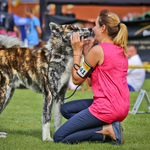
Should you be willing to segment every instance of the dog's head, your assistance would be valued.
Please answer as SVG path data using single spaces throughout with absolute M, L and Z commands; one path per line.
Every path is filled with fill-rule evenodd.
M 51 43 L 54 48 L 56 48 L 56 49 L 65 44 L 67 46 L 71 46 L 70 40 L 70 36 L 74 33 L 72 32 L 79 32 L 81 38 L 82 36 L 84 37 L 84 41 L 90 40 L 91 36 L 92 30 L 91 28 L 82 28 L 78 26 L 74 25 L 59 25 L 51 22 L 49 25 L 50 25 L 51 33 L 50 43 Z

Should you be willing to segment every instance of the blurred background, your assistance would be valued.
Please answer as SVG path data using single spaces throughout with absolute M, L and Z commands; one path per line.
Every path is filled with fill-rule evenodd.
M 150 64 L 150 0 L 127 0 L 123 1 L 119 0 L 0 0 L 0 21 L 3 17 L 3 14 L 6 12 L 13 14 L 14 18 L 14 22 L 21 34 L 21 40 L 24 41 L 26 40 L 25 26 L 29 24 L 30 21 L 29 18 L 26 18 L 25 13 L 26 8 L 32 8 L 34 15 L 40 19 L 41 26 L 42 32 L 42 37 L 41 37 L 43 41 L 47 42 L 50 37 L 51 33 L 49 27 L 49 22 L 54 22 L 60 24 L 76 24 L 82 27 L 94 27 L 95 20 L 102 10 L 107 10 L 115 13 L 119 16 L 121 21 L 127 25 L 128 31 L 128 45 L 134 45 L 136 48 L 144 64 Z M 150 78 L 150 69 L 146 69 L 146 78 Z M 6 25 L 2 24 L 1 27 Z

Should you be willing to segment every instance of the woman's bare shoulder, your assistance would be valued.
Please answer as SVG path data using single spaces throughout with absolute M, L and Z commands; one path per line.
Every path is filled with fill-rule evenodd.
M 91 50 L 93 52 L 99 54 L 103 53 L 103 49 L 102 49 L 101 45 L 95 45 L 97 46 L 93 46 Z

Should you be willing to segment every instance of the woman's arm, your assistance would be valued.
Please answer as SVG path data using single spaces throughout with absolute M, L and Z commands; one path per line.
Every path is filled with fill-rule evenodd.
M 74 32 L 73 34 L 74 35 L 70 37 L 72 47 L 74 52 L 73 53 L 73 61 L 72 76 L 72 80 L 75 85 L 78 85 L 84 82 L 86 80 L 82 78 L 76 73 L 77 71 L 76 69 L 79 69 L 79 67 L 77 65 L 80 65 L 81 57 L 81 52 L 84 44 L 84 40 L 82 36 L 81 40 L 80 42 L 80 37 L 78 32 Z M 74 66 L 74 64 L 77 64 L 75 67 L 78 67 L 75 69 Z
M 85 80 L 85 79 L 80 77 L 77 73 L 77 71 L 74 67 L 74 64 L 80 65 L 81 55 L 81 51 L 83 47 L 84 43 L 84 40 L 82 36 L 81 40 L 80 42 L 80 37 L 78 31 L 77 33 L 73 33 L 73 36 L 70 37 L 71 43 L 74 53 L 73 60 L 72 77 L 73 83 L 77 85 L 82 84 Z M 88 51 L 88 53 L 86 53 L 86 57 L 85 58 L 88 64 L 94 68 L 95 68 L 96 65 L 100 63 L 103 57 L 103 51 L 101 47 L 102 46 L 96 45 L 98 46 L 95 46 Z M 79 69 L 78 67 L 77 69 Z

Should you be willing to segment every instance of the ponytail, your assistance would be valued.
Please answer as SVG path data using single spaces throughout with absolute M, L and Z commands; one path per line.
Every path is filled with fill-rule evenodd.
M 108 34 L 111 38 L 112 37 L 113 40 L 115 45 L 122 47 L 124 51 L 125 56 L 127 56 L 126 53 L 127 43 L 127 39 L 128 35 L 127 28 L 125 24 L 121 23 L 119 17 L 115 14 L 111 12 L 104 12 L 106 13 L 101 13 L 99 16 L 99 24 L 100 26 L 105 25 L 108 32 Z
M 119 46 L 123 48 L 124 52 L 124 53 L 127 57 L 126 50 L 127 46 L 127 42 L 128 34 L 126 25 L 122 23 L 120 23 L 120 28 L 118 33 L 114 39 L 114 44 Z

